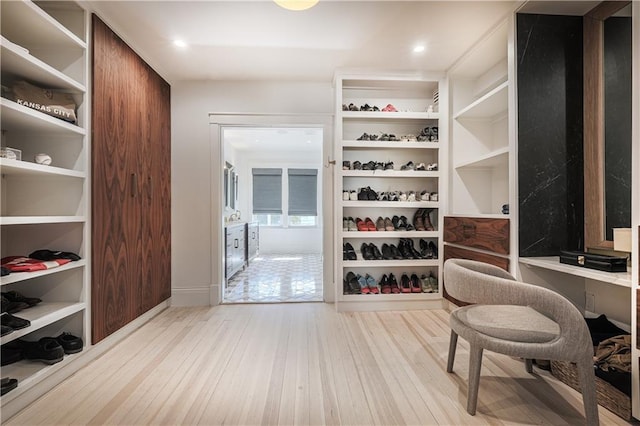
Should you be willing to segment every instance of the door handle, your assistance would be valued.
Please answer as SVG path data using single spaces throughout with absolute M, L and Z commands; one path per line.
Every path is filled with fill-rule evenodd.
M 135 197 L 137 194 L 137 175 L 134 173 L 132 173 L 131 176 L 131 197 Z

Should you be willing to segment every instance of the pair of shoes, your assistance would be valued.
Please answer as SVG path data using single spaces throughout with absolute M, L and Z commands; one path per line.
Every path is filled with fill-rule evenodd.
M 374 141 L 378 140 L 378 135 L 370 134 L 369 134 L 365 132 L 359 137 L 355 140 L 366 141 Z
M 398 245 L 398 249 L 404 259 L 422 259 L 423 257 L 420 252 L 415 249 L 413 241 L 409 238 L 401 238 Z
M 364 260 L 379 260 L 383 259 L 383 256 L 378 248 L 375 244 L 371 243 L 370 244 L 366 243 L 362 243 L 361 250 L 362 256 Z
M 415 142 L 417 141 L 417 137 L 415 135 L 411 134 L 407 135 L 403 135 L 400 137 L 400 141 L 403 142 Z
M 401 166 L 401 170 L 414 170 L 415 168 L 414 162 L 410 161 L 404 165 Z
M 438 140 L 438 127 L 424 127 L 420 132 L 420 133 L 417 138 L 418 141 L 424 141 L 437 142 Z
M 343 197 L 342 197 L 344 201 L 354 201 L 358 200 L 358 196 L 355 190 L 343 190 Z
M 430 240 L 427 242 L 426 240 L 420 239 L 419 243 L 420 247 L 420 253 L 424 259 L 438 259 L 438 247 L 434 242 Z
M 343 231 L 357 231 L 357 227 L 353 217 L 344 217 L 343 220 Z
M 392 134 L 382 133 L 378 138 L 379 141 L 399 141 L 400 139 L 394 134 Z
M 426 165 L 426 171 L 437 171 L 438 169 L 438 164 L 436 163 L 430 163 Z
M 36 361 L 40 361 L 46 364 L 54 364 L 63 360 L 65 354 L 71 354 L 80 352 L 83 348 L 83 343 L 81 338 L 74 336 L 69 333 L 64 333 L 57 337 L 43 337 L 36 341 L 32 341 L 18 340 L 17 342 L 20 346 L 22 351 L 22 355 L 24 359 Z
M 383 243 L 381 250 L 382 258 L 385 260 L 398 260 L 403 259 L 403 257 L 398 248 L 393 244 L 391 244 Z
M 42 301 L 40 298 L 31 297 L 27 297 L 16 291 L 9 291 L 0 293 L 0 297 L 2 302 L 2 312 L 14 313 L 19 311 L 36 305 Z
M 397 110 L 392 104 L 388 104 L 387 106 L 382 109 L 382 111 L 387 112 L 397 112 Z
M 392 294 L 400 293 L 400 289 L 397 281 L 394 275 L 391 273 L 387 276 L 385 273 L 382 277 L 380 281 L 380 292 L 383 294 L 389 294 L 394 293 Z
M 434 231 L 435 229 L 431 221 L 430 216 L 431 212 L 435 209 L 418 209 L 414 215 L 413 221 L 413 225 L 417 231 Z
M 363 201 L 373 201 L 377 200 L 378 196 L 377 192 L 368 187 L 365 188 L 360 188 L 357 196 L 358 200 Z
M 424 273 L 421 277 L 421 285 L 423 293 L 431 293 L 438 292 L 438 282 L 436 278 L 431 271 L 428 276 Z
M 376 231 L 376 226 L 373 222 L 369 217 L 366 217 L 365 220 L 359 219 L 361 218 L 356 218 L 356 222 L 355 223 L 358 231 Z
M 12 330 L 16 330 L 25 328 L 31 325 L 30 321 L 13 315 L 9 313 L 3 313 L 0 317 L 1 325 L 7 327 L 11 328 Z
M 413 226 L 409 225 L 407 219 L 404 215 L 400 216 L 395 215 L 391 220 L 395 230 L 400 231 L 409 231 L 413 230 Z
M 409 282 L 410 290 L 411 293 L 421 293 L 422 291 L 421 281 L 415 273 L 414 273 L 409 276 L 407 274 L 403 274 L 400 282 L 404 282 L 408 281 Z M 403 288 L 403 292 L 405 292 L 404 287 Z
M 419 201 L 438 201 L 438 193 L 436 192 L 430 192 L 426 190 L 422 190 L 419 194 L 416 195 L 416 200 Z
M 350 243 L 345 243 L 347 244 L 343 244 L 343 260 L 357 260 L 357 257 L 355 251 L 353 247 Z
M 343 287 L 344 294 L 361 294 L 362 290 L 356 275 L 352 272 L 348 272 L 344 280 Z
M 4 378 L 0 379 L 0 396 L 4 395 L 17 387 L 18 383 L 17 379 L 6 377 L 8 378 Z
M 342 169 L 345 170 L 350 170 L 351 168 L 351 162 L 349 161 L 343 161 L 342 165 Z

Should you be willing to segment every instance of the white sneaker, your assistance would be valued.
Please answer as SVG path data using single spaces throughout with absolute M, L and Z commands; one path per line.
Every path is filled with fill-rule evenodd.
M 349 191 L 345 190 L 344 189 L 342 198 L 344 201 L 348 201 L 349 199 Z
M 356 191 L 355 190 L 351 190 L 349 194 L 349 198 L 348 199 L 352 201 L 358 201 L 358 196 Z
M 429 196 L 429 200 L 432 201 L 438 201 L 438 193 L 436 192 L 432 192 Z

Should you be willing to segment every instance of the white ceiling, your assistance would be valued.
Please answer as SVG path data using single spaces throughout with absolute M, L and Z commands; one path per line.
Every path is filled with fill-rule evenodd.
M 278 80 L 331 81 L 336 69 L 349 69 L 445 71 L 479 39 L 493 28 L 516 7 L 516 1 L 374 1 L 320 0 L 319 4 L 307 11 L 293 12 L 282 9 L 270 0 L 252 1 L 236 0 L 232 1 L 90 1 L 86 2 L 115 31 L 170 83 L 183 80 Z M 411 50 L 419 42 L 426 46 L 426 52 L 416 54 Z M 183 39 L 190 46 L 181 49 L 172 44 L 175 39 Z

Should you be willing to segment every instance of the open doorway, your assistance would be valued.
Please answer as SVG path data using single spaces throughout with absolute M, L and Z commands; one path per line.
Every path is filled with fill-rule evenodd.
M 223 303 L 267 303 L 323 301 L 323 222 L 322 217 L 323 127 L 285 127 L 221 126 L 224 202 L 223 210 L 225 245 Z

